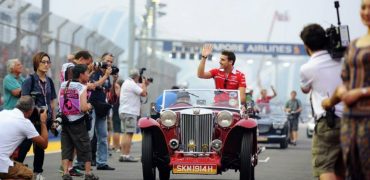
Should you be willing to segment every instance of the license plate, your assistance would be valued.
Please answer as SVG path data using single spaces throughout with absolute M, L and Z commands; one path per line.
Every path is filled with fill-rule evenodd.
M 181 164 L 183 165 L 178 164 L 180 165 L 174 165 L 173 168 L 173 174 L 217 174 L 217 166 L 215 165 L 187 165 Z
M 267 141 L 269 139 L 265 136 L 258 136 L 257 139 L 259 141 Z

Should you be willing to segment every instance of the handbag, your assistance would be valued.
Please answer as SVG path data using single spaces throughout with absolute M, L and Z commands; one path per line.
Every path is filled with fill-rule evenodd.
M 93 101 L 91 103 L 93 106 L 95 111 L 95 115 L 98 117 L 106 117 L 108 115 L 109 111 L 110 110 L 112 106 L 109 104 L 105 102 Z

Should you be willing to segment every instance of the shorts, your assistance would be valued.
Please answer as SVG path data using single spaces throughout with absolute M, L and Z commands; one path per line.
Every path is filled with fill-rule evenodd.
M 137 122 L 138 116 L 130 114 L 122 113 L 120 113 L 121 125 L 121 129 L 122 133 L 135 133 L 136 131 L 137 126 Z
M 114 114 L 112 118 L 113 124 L 113 132 L 116 133 L 122 133 L 121 124 L 121 119 L 120 119 L 118 114 L 116 115 Z
M 291 131 L 298 131 L 298 127 L 299 121 L 298 116 L 297 118 L 293 117 L 295 118 L 289 119 L 289 122 Z
M 21 163 L 14 161 L 14 165 L 10 167 L 9 168 L 8 173 L 0 173 L 0 179 L 24 179 L 31 180 L 33 176 L 33 174 L 32 170 L 27 167 Z
M 88 133 L 86 129 L 86 125 L 84 121 L 80 122 L 82 123 L 75 124 L 63 125 L 61 136 L 62 161 L 63 160 L 67 159 L 72 161 L 73 159 L 74 149 L 76 149 L 78 162 L 91 162 L 92 157 L 91 150 L 91 146 L 90 139 Z
M 314 177 L 318 177 L 324 173 L 333 172 L 338 175 L 344 176 L 344 165 L 343 161 L 341 148 L 340 143 L 340 119 L 336 117 L 336 124 L 334 128 L 328 127 L 325 117 L 319 119 L 315 127 L 316 131 L 314 134 L 312 144 L 312 157 L 313 173 Z

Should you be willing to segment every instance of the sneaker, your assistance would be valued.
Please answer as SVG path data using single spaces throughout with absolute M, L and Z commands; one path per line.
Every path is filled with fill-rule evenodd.
M 81 170 L 79 170 L 74 167 L 73 168 L 69 170 L 69 174 L 72 176 L 76 176 L 79 177 L 83 176 L 84 174 L 79 171 Z
M 99 180 L 99 177 L 95 175 L 92 173 L 88 174 L 85 175 L 85 180 Z
M 119 162 L 138 162 L 139 160 L 134 157 L 130 155 L 126 156 L 122 156 L 122 154 L 119 159 Z
M 116 153 L 120 153 L 122 151 L 120 149 L 116 149 L 115 151 Z
M 73 166 L 73 169 L 76 169 L 80 171 L 85 171 L 85 168 L 84 164 L 81 164 Z
M 45 180 L 45 179 L 44 175 L 43 177 L 41 173 L 35 173 L 35 178 L 36 176 L 35 180 Z
M 62 176 L 62 180 L 73 180 L 73 179 L 70 174 L 65 174 Z
M 106 164 L 106 165 L 99 166 L 98 165 L 97 170 L 115 170 L 115 168 L 111 167 L 110 166 Z

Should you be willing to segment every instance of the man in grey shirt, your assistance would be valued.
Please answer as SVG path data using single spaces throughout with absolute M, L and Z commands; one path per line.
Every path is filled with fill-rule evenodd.
M 286 102 L 285 107 L 285 112 L 289 113 L 288 114 L 288 118 L 290 125 L 290 130 L 291 134 L 290 139 L 291 144 L 296 145 L 296 143 L 298 136 L 298 132 L 297 134 L 298 129 L 298 125 L 299 121 L 298 121 L 300 113 L 302 110 L 302 105 L 300 100 L 295 98 L 297 94 L 294 90 L 290 93 L 291 99 Z

